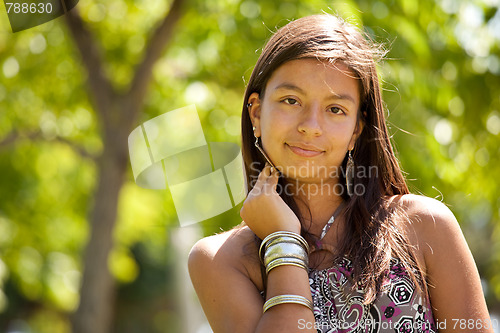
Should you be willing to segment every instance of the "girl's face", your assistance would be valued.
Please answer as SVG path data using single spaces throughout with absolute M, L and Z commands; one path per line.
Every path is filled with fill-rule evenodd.
M 262 138 L 262 146 L 270 158 L 286 177 L 308 183 L 325 182 L 336 182 L 341 171 L 340 166 L 348 150 L 353 149 L 356 140 L 362 129 L 362 124 L 356 120 L 360 103 L 359 81 L 351 70 L 340 62 L 332 64 L 314 59 L 300 59 L 286 62 L 273 73 L 266 86 L 263 98 L 256 93 L 250 95 L 248 102 L 253 104 L 249 109 L 251 120 L 256 129 L 254 133 Z

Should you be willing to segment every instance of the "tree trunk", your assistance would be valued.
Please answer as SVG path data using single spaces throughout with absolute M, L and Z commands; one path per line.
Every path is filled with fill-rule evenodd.
M 81 291 L 80 306 L 73 319 L 73 333 L 106 333 L 110 331 L 113 315 L 113 310 L 115 283 L 108 269 L 108 256 L 113 246 L 113 232 L 116 220 L 119 195 L 124 179 L 127 164 L 123 162 L 123 157 L 118 152 L 126 151 L 126 146 L 124 141 L 125 147 L 116 147 L 111 143 L 104 140 L 105 149 L 98 161 L 99 178 L 94 200 L 94 205 L 90 221 L 91 231 L 84 258 L 84 267 Z
M 83 259 L 83 272 L 79 306 L 72 319 L 73 333 L 110 333 L 113 317 L 115 282 L 108 269 L 108 256 L 113 247 L 113 232 L 116 222 L 119 195 L 128 165 L 128 157 L 127 138 L 140 111 L 152 76 L 152 67 L 161 56 L 172 35 L 172 31 L 181 14 L 182 0 L 173 0 L 170 10 L 152 34 L 142 60 L 137 66 L 128 91 L 122 95 L 117 93 L 103 71 L 103 61 L 95 39 L 75 8 L 66 14 L 66 23 L 81 56 L 82 63 L 87 70 L 89 95 L 99 119 L 102 130 L 104 150 L 97 163 L 98 182 L 94 198 L 94 205 L 90 215 L 90 235 Z

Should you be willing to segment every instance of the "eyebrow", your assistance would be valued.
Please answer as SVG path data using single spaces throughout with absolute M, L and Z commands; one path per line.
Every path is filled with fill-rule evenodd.
M 274 90 L 285 89 L 289 90 L 293 90 L 305 95 L 306 95 L 306 92 L 301 88 L 291 83 L 289 83 L 285 82 L 278 85 Z M 332 95 L 327 99 L 343 100 L 347 100 L 355 104 L 355 99 L 349 94 L 338 94 L 332 91 Z

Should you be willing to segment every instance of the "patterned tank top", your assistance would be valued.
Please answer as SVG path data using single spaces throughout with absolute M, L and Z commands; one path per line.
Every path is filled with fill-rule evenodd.
M 352 290 L 352 285 L 349 278 L 352 272 L 351 260 L 344 258 L 338 266 L 321 270 L 309 269 L 309 282 L 313 300 L 315 321 L 314 325 L 318 333 L 346 333 L 407 332 L 429 333 L 437 332 L 434 319 L 428 298 L 420 294 L 398 259 L 393 259 L 388 277 L 382 287 L 382 292 L 372 304 L 363 305 L 363 295 L 362 290 Z

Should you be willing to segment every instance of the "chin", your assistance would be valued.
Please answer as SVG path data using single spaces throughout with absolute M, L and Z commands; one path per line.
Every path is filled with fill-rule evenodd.
M 322 179 L 325 180 L 331 178 L 331 171 L 325 166 L 316 165 L 313 161 L 304 161 L 304 163 L 300 163 L 291 165 L 284 165 L 283 167 L 279 167 L 280 171 L 288 178 L 305 182 L 317 182 Z
M 301 174 L 290 172 L 286 172 L 282 174 L 286 179 L 288 181 L 310 184 L 316 183 L 318 184 L 323 183 L 323 184 L 332 182 L 332 178 L 330 177 L 325 177 L 324 175 L 320 175 L 312 173 L 307 175 L 303 173 Z

